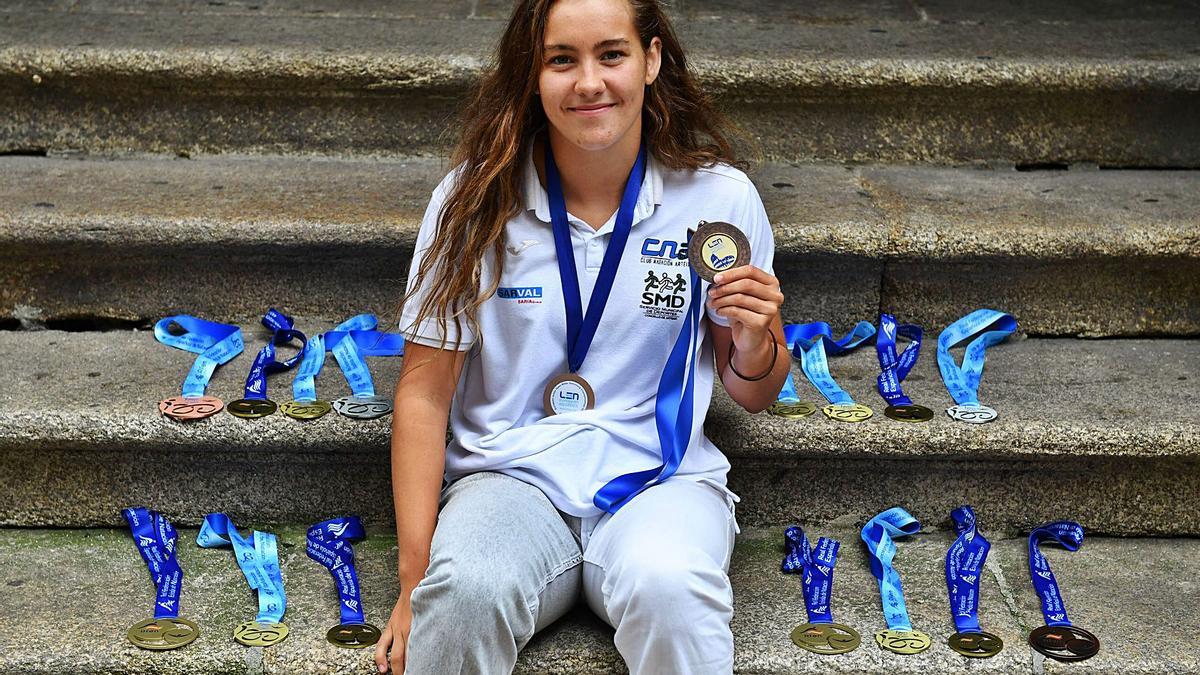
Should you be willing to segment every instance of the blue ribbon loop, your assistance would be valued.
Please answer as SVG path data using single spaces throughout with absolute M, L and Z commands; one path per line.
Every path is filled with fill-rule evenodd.
M 169 521 L 158 512 L 152 512 L 142 506 L 124 509 L 123 514 L 130 526 L 134 541 L 153 578 L 156 588 L 156 600 L 154 610 L 154 619 L 178 618 L 183 572 L 176 559 L 176 531 Z
M 361 314 L 351 318 L 324 334 L 325 348 L 332 351 L 354 396 L 359 397 L 371 397 L 376 395 L 370 371 L 363 356 L 401 356 L 404 351 L 404 340 L 400 334 L 383 332 L 376 330 L 378 323 L 376 317 L 371 314 Z
M 262 324 L 272 331 L 272 337 L 258 353 L 246 380 L 244 399 L 251 400 L 267 400 L 267 378 L 272 374 L 289 370 L 296 366 L 303 358 L 307 345 L 307 340 L 303 333 L 293 328 L 293 320 L 271 307 L 262 320 Z M 297 339 L 301 341 L 301 349 L 290 358 L 282 362 L 275 360 L 275 346 L 287 344 Z
M 318 523 L 307 529 L 306 555 L 330 571 L 335 580 L 339 595 L 340 620 L 342 624 L 361 624 L 365 622 L 354 559 L 352 543 L 364 539 L 367 534 L 357 516 L 335 518 Z
M 260 623 L 275 624 L 281 621 L 286 611 L 286 597 L 278 559 L 278 545 L 274 534 L 257 531 L 252 532 L 251 542 L 241 536 L 232 522 L 225 513 L 212 513 L 205 516 L 202 526 L 197 536 L 196 543 L 203 548 L 217 548 L 232 547 L 238 565 L 251 589 L 257 591 L 259 610 L 255 620 Z
M 838 541 L 824 537 L 820 537 L 815 548 L 811 546 L 809 540 L 803 530 L 797 526 L 789 526 L 785 532 L 785 542 L 786 554 L 782 564 L 782 572 L 787 573 L 802 573 L 803 587 L 809 622 L 815 624 L 832 623 L 831 601 L 834 572 L 840 546 Z
M 986 349 L 1002 341 L 1017 330 L 1017 321 L 1011 315 L 991 309 L 978 309 L 956 321 L 942 331 L 938 339 L 937 359 L 942 378 L 950 394 L 958 405 L 979 406 L 978 389 L 984 366 Z M 967 347 L 961 368 L 948 350 L 979 332 Z
M 166 345 L 194 353 L 198 355 L 181 387 L 182 396 L 189 398 L 203 397 L 215 369 L 231 360 L 243 351 L 244 343 L 240 327 L 203 320 L 189 315 L 177 315 L 162 319 L 155 324 L 154 333 L 156 339 Z M 170 332 L 173 325 L 183 330 L 183 334 L 177 335 Z
M 880 316 L 880 327 L 876 337 L 876 350 L 882 373 L 877 377 L 877 389 L 889 406 L 912 406 L 912 400 L 904 394 L 901 385 L 917 361 L 920 354 L 923 334 L 921 327 L 911 324 L 898 324 L 893 316 L 885 313 Z M 897 337 L 905 337 L 911 342 L 898 357 L 896 350 Z
M 906 608 L 900 576 L 892 564 L 897 549 L 894 540 L 917 533 L 921 528 L 920 523 L 903 508 L 896 507 L 877 514 L 862 528 L 861 537 L 869 552 L 871 569 L 878 581 L 885 620 L 889 629 L 900 631 L 911 631 L 912 627 Z
M 951 610 L 956 629 L 959 633 L 975 633 L 981 631 L 978 615 L 980 578 L 991 545 L 977 529 L 976 517 L 972 507 L 965 505 L 952 510 L 951 516 L 958 537 L 947 552 L 945 563 L 945 571 Z
M 324 335 L 318 334 L 308 339 L 304 348 L 302 361 L 296 372 L 293 384 L 293 400 L 300 402 L 312 402 L 317 400 L 315 381 L 323 367 L 325 356 Z
M 875 334 L 875 328 L 870 322 L 860 321 L 847 335 L 835 340 L 830 325 L 824 321 L 805 324 L 790 324 L 784 327 L 785 340 L 790 345 L 794 345 L 792 352 L 793 356 L 801 360 L 802 369 L 808 379 L 832 405 L 854 405 L 854 399 L 836 384 L 828 368 L 827 356 L 835 356 L 851 351 Z
M 1039 544 L 1044 541 L 1053 542 L 1072 552 L 1078 550 L 1083 543 L 1084 533 L 1082 526 L 1074 521 L 1057 521 L 1044 524 L 1033 530 L 1028 538 L 1029 564 L 1033 586 L 1041 599 L 1043 615 L 1048 626 L 1071 626 L 1057 582 L 1047 560 L 1040 550 Z

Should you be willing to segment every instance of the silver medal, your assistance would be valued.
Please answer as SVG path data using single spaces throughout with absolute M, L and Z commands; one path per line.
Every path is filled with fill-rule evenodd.
M 346 396 L 333 401 L 332 406 L 336 412 L 350 419 L 363 420 L 375 419 L 392 413 L 392 400 L 386 397 L 377 395 L 375 396 Z
M 981 424 L 990 422 L 996 419 L 998 415 L 996 411 L 988 406 L 978 405 L 956 405 L 947 409 L 946 412 L 951 418 L 957 421 L 974 424 Z

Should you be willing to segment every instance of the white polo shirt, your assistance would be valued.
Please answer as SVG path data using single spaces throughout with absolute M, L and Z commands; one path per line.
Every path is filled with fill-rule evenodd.
M 545 384 L 567 370 L 565 309 L 553 238 L 548 196 L 538 179 L 530 151 L 525 158 L 525 209 L 507 223 L 504 267 L 498 291 L 480 306 L 477 319 L 482 340 L 463 323 L 463 349 L 468 349 L 449 417 L 453 439 L 447 448 L 446 477 L 449 482 L 478 471 L 498 471 L 540 487 L 560 511 L 584 518 L 601 514 L 592 499 L 600 488 L 618 475 L 655 468 L 663 464 L 655 417 L 656 392 L 667 358 L 683 326 L 691 296 L 686 244 L 689 230 L 702 220 L 732 222 L 745 232 L 751 244 L 751 263 L 773 274 L 774 239 L 757 189 L 742 171 L 724 164 L 695 171 L 671 171 L 650 157 L 635 209 L 632 230 L 619 266 L 608 303 L 579 374 L 591 384 L 596 396 L 595 409 L 547 416 L 542 406 Z M 692 437 L 676 476 L 717 484 L 736 500 L 725 486 L 729 462 L 702 431 L 711 398 L 715 367 L 709 321 L 728 326 L 728 321 L 707 311 L 707 321 L 701 321 L 701 348 L 696 373 Z M 598 231 L 568 212 L 583 308 L 587 306 L 614 226 L 616 213 Z M 450 173 L 435 189 L 418 234 L 408 290 L 437 226 L 436 219 L 455 172 Z M 419 344 L 438 347 L 442 335 L 435 319 L 413 325 L 426 287 L 404 307 L 400 328 L 406 339 Z M 493 267 L 485 259 L 483 288 L 495 277 Z M 454 345 L 454 321 L 448 321 L 449 345 Z

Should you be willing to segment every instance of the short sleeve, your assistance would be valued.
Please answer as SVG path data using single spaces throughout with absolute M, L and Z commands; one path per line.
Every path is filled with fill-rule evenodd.
M 747 190 L 743 200 L 741 217 L 735 223 L 749 239 L 751 251 L 750 264 L 774 275 L 773 264 L 775 244 L 771 225 L 756 187 L 747 181 Z M 728 319 L 717 315 L 713 309 L 706 307 L 706 315 L 713 324 L 727 327 L 731 324 Z

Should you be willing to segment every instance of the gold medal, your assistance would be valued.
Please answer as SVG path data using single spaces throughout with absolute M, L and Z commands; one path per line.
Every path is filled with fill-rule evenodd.
M 750 263 L 750 246 L 745 234 L 734 225 L 724 222 L 707 222 L 701 221 L 690 239 L 688 246 L 689 263 L 698 276 L 711 283 L 717 273 L 745 265 Z
M 322 417 L 332 410 L 332 406 L 329 402 L 320 400 L 308 401 L 298 401 L 294 400 L 283 404 L 280 409 L 285 415 L 294 419 L 305 421 L 310 420 L 314 420 Z
M 1092 633 L 1076 626 L 1043 626 L 1032 631 L 1029 637 L 1029 643 L 1038 652 L 1048 657 L 1061 661 L 1080 661 L 1088 659 L 1095 655 L 1100 650 L 1100 640 Z
M 543 403 L 545 412 L 549 416 L 569 412 L 577 412 L 583 410 L 593 409 L 595 402 L 595 394 L 590 384 L 582 377 L 573 373 L 565 373 L 551 380 L 547 385 L 544 391 Z
M 241 623 L 234 629 L 234 639 L 242 645 L 266 647 L 279 643 L 288 636 L 289 630 L 288 625 L 281 623 L 260 623 L 256 621 L 249 621 Z
M 917 405 L 900 405 L 896 406 L 888 406 L 883 413 L 889 418 L 898 421 L 912 423 L 926 422 L 932 419 L 934 415 L 932 410 L 923 406 Z
M 806 623 L 795 628 L 791 634 L 791 638 L 796 645 L 806 650 L 817 654 L 830 655 L 843 654 L 854 650 L 860 645 L 861 639 L 859 634 L 853 629 L 842 624 L 834 623 Z
M 132 626 L 127 632 L 127 639 L 138 647 L 146 650 L 159 651 L 175 649 L 187 645 L 196 639 L 199 634 L 199 628 L 193 623 L 185 619 L 177 618 L 164 618 L 160 619 L 146 619 Z
M 371 624 L 364 623 L 360 624 L 340 624 L 328 630 L 326 637 L 328 641 L 335 646 L 352 649 L 361 649 L 375 644 L 381 636 L 380 630 Z
M 221 411 L 225 405 L 221 400 L 210 396 L 206 396 L 194 398 L 179 396 L 169 398 L 159 402 L 158 406 L 161 414 L 177 421 L 192 421 L 207 418 Z
M 268 416 L 274 413 L 278 407 L 273 401 L 265 399 L 240 399 L 231 403 L 227 406 L 227 410 L 234 416 L 244 419 L 255 419 Z
M 876 633 L 875 638 L 878 645 L 882 648 L 897 654 L 908 655 L 920 653 L 928 649 L 932 645 L 929 636 L 919 631 L 913 630 L 906 631 L 886 629 Z
M 994 656 L 1002 650 L 1003 642 L 999 637 L 987 632 L 980 631 L 978 632 L 956 633 L 949 638 L 948 643 L 953 650 L 962 655 L 973 658 L 986 658 Z
M 873 413 L 869 407 L 855 403 L 853 404 L 833 404 L 825 406 L 822 410 L 825 415 L 831 419 L 839 422 L 856 423 L 862 422 L 872 417 Z
M 790 419 L 799 419 L 813 414 L 817 409 L 815 405 L 809 402 L 800 401 L 798 402 L 786 402 L 776 401 L 769 407 L 767 411 L 770 415 L 782 417 Z

